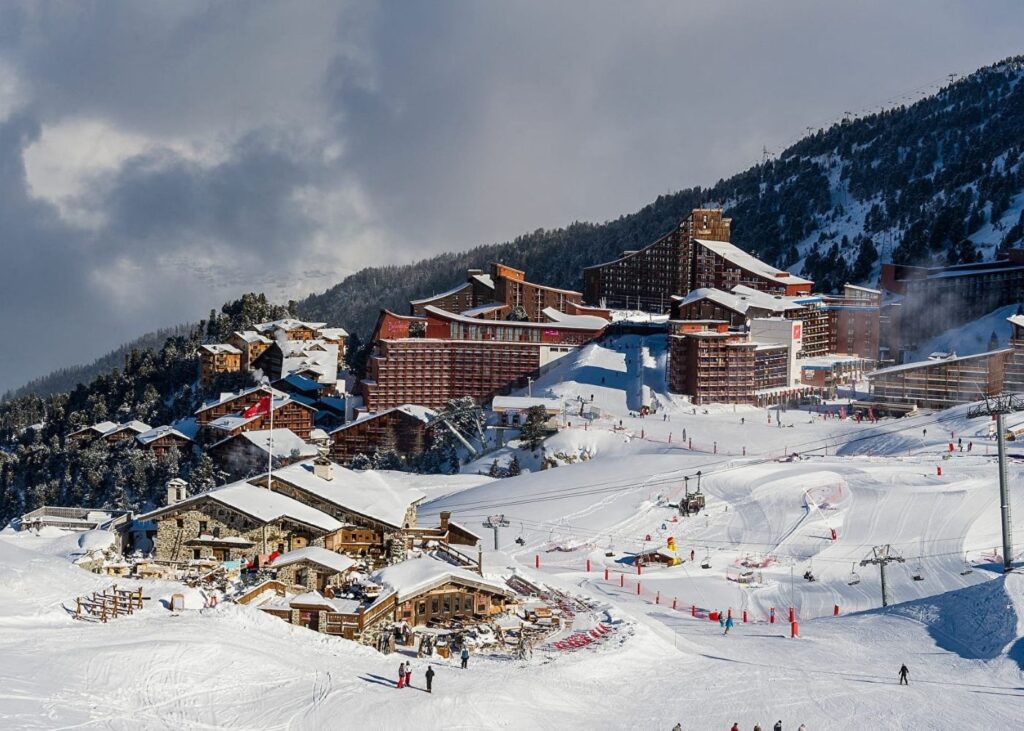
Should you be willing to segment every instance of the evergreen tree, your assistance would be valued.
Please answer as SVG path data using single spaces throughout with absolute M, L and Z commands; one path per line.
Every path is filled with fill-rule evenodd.
M 506 469 L 506 473 L 508 477 L 513 477 L 521 475 L 522 469 L 517 455 L 513 454 L 512 458 Z
M 539 447 L 546 437 L 548 432 L 548 415 L 544 406 L 540 405 L 536 405 L 529 408 L 526 413 L 526 419 L 520 430 L 520 439 L 529 450 L 535 450 Z

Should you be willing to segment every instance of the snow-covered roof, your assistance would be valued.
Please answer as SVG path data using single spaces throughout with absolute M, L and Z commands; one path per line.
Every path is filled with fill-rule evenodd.
M 693 240 L 720 256 L 731 264 L 784 285 L 813 284 L 812 280 L 808 280 L 778 269 L 758 259 L 730 242 L 695 239 Z
M 1015 315 L 1005 318 L 1012 324 L 1019 327 L 1024 327 L 1024 315 Z
M 273 342 L 271 339 L 257 332 L 251 331 L 235 331 L 233 334 L 247 343 L 254 343 L 258 342 L 266 344 L 269 344 Z
M 405 404 L 403 405 L 394 407 L 375 413 L 366 413 L 360 414 L 357 418 L 342 425 L 332 431 L 331 434 L 339 432 L 366 421 L 378 418 L 395 411 L 400 411 L 417 419 L 428 425 L 437 413 L 427 407 L 411 404 Z
M 278 568 L 303 561 L 308 561 L 340 573 L 348 570 L 357 563 L 347 556 L 316 546 L 307 546 L 307 547 L 288 552 L 277 557 L 272 564 L 272 568 Z
M 75 435 L 91 431 L 99 435 L 102 435 L 111 431 L 119 426 L 116 422 L 108 421 L 104 421 L 86 426 L 69 433 L 69 436 Z
M 151 426 L 138 420 L 131 420 L 115 426 L 102 433 L 104 437 L 110 436 L 121 431 L 129 430 L 139 434 L 151 431 Z
M 562 409 L 562 404 L 559 398 L 541 397 L 505 396 L 495 396 L 492 401 L 491 408 L 492 411 L 503 411 L 507 410 L 524 411 L 535 406 L 541 406 L 550 411 L 560 412 Z
M 253 326 L 257 331 L 262 333 L 273 332 L 280 330 L 287 332 L 301 327 L 305 327 L 314 330 L 318 330 L 324 327 L 327 323 L 319 322 L 308 322 L 302 321 L 292 318 L 285 318 L 279 320 L 271 321 L 257 324 Z
M 297 452 L 299 458 L 309 458 L 317 455 L 316 447 L 307 443 L 288 428 L 276 428 L 272 430 L 253 430 L 244 432 L 237 437 L 248 441 L 265 453 L 273 450 L 273 456 L 279 458 L 290 458 Z
M 404 527 L 406 512 L 409 507 L 425 497 L 423 492 L 393 483 L 379 473 L 371 470 L 360 472 L 347 469 L 336 464 L 332 465 L 333 479 L 327 480 L 317 476 L 310 462 L 301 462 L 274 471 L 274 478 L 314 495 L 343 509 L 372 519 L 396 528 Z
M 266 393 L 272 393 L 278 398 L 286 395 L 282 392 L 264 385 L 259 385 L 236 392 L 221 392 L 217 398 L 206 401 L 195 413 L 199 413 L 231 401 L 249 394 L 259 391 Z
M 281 379 L 301 391 L 311 391 L 318 392 L 323 388 L 323 384 L 295 373 L 291 373 Z
M 214 344 L 205 344 L 200 346 L 200 349 L 212 354 L 241 354 L 241 350 L 232 345 L 224 343 L 216 343 Z
M 372 580 L 380 585 L 394 589 L 397 593 L 399 603 L 411 597 L 449 582 L 454 582 L 502 594 L 510 598 L 515 594 L 504 584 L 483 577 L 468 570 L 428 557 L 422 557 L 409 560 L 381 569 L 372 575 Z
M 148 444 L 165 436 L 176 436 L 191 441 L 190 437 L 180 431 L 169 425 L 163 425 L 152 428 L 137 435 L 136 439 L 140 444 L 144 445 Z
M 869 380 L 882 376 L 898 372 L 933 366 L 941 366 L 973 359 L 983 358 L 996 354 L 1004 352 L 1009 353 L 1014 351 L 1011 347 L 972 355 L 960 356 L 941 359 L 918 361 L 888 367 L 876 370 L 865 375 Z
M 797 309 L 806 304 L 813 302 L 820 301 L 820 297 L 804 295 L 791 297 L 770 294 L 744 285 L 735 285 L 731 291 L 732 295 L 739 297 L 754 307 L 780 312 Z
M 456 294 L 469 286 L 469 283 L 464 282 L 444 292 L 415 300 L 410 300 L 411 305 L 423 304 L 434 300 L 450 296 Z M 493 289 L 493 284 L 491 286 Z
M 494 290 L 494 285 L 493 280 L 490 274 L 482 273 L 472 275 L 472 278 L 481 284 L 490 289 Z
M 496 302 L 482 305 L 462 311 L 460 314 L 469 317 L 478 317 L 479 315 L 499 310 L 507 306 L 503 303 Z
M 554 326 L 564 329 L 589 330 L 600 329 L 605 327 L 610 323 L 602 318 L 594 316 L 581 316 L 567 315 L 552 308 L 545 309 L 543 313 L 550 318 L 553 322 L 509 321 L 484 321 L 450 312 L 433 305 L 426 305 L 424 309 L 428 313 L 433 314 L 448 320 L 476 325 L 487 325 L 510 326 L 532 328 L 550 328 Z
M 230 431 L 251 422 L 261 416 L 255 415 L 248 417 L 243 416 L 244 411 L 241 410 L 236 414 L 225 415 L 214 420 L 209 423 L 209 427 L 215 429 L 223 431 Z M 272 401 L 272 409 L 276 411 L 291 403 L 296 403 L 307 408 L 313 408 L 293 397 L 275 392 L 280 395 L 276 396 Z
M 238 481 L 188 498 L 175 504 L 158 509 L 137 517 L 138 521 L 145 521 L 206 499 L 212 500 L 225 506 L 243 513 L 263 523 L 269 523 L 284 518 L 330 532 L 337 530 L 342 527 L 342 523 L 326 513 L 284 495 L 244 481 Z
M 338 327 L 331 328 L 320 328 L 320 336 L 325 339 L 334 340 L 345 338 L 347 338 L 349 334 L 344 328 Z
M 597 330 L 602 329 L 608 326 L 609 322 L 603 318 L 593 315 L 572 315 L 564 313 L 554 308 L 550 307 L 545 309 L 541 312 L 552 322 L 563 328 L 593 330 Z

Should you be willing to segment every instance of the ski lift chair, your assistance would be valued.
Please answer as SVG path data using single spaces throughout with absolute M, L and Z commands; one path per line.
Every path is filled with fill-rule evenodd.
M 916 582 L 924 581 L 925 577 L 922 568 L 920 559 L 919 558 L 916 564 L 916 569 L 912 575 L 912 580 Z
M 612 540 L 610 535 L 609 539 L 609 543 L 607 548 L 605 552 L 605 557 L 612 557 L 614 554 L 614 549 Z
M 519 536 L 515 539 L 515 543 L 521 546 L 525 545 L 525 540 L 523 536 L 524 531 L 524 527 L 521 521 L 520 526 L 521 530 Z
M 706 554 L 701 563 L 701 569 L 711 569 L 710 555 L 709 551 L 706 551 Z
M 851 571 L 847 579 L 847 585 L 853 586 L 859 584 L 861 580 L 859 575 L 856 571 L 856 562 L 852 566 Z
M 960 575 L 963 576 L 968 575 L 973 573 L 973 568 L 969 562 L 965 552 L 964 563 L 964 568 L 960 571 Z

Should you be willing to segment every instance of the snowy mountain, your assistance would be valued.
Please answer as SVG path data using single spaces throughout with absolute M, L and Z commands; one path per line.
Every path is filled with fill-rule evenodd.
M 877 279 L 880 261 L 908 263 L 957 262 L 991 259 L 1000 248 L 1022 246 L 1024 197 L 1024 57 L 1016 57 L 982 69 L 913 104 L 840 123 L 810 135 L 765 162 L 707 188 L 688 189 L 662 197 L 640 211 L 603 224 L 575 223 L 563 229 L 534 231 L 511 242 L 433 257 L 410 265 L 371 268 L 360 271 L 323 293 L 308 298 L 299 304 L 305 317 L 339 322 L 365 338 L 382 307 L 404 311 L 409 299 L 450 288 L 466 268 L 486 266 L 490 260 L 505 261 L 529 272 L 541 272 L 545 284 L 581 289 L 581 268 L 617 257 L 624 250 L 641 248 L 666 232 L 694 207 L 704 204 L 722 204 L 733 219 L 733 242 L 770 263 L 814 278 L 820 291 L 837 290 L 846 280 L 869 285 Z

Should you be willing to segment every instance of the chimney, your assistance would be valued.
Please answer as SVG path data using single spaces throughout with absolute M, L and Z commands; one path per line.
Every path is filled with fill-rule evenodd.
M 440 531 L 444 533 L 448 531 L 448 528 L 451 514 L 450 511 L 442 511 L 440 514 Z
M 333 465 L 327 457 L 320 456 L 314 460 L 313 471 L 315 476 L 321 479 L 328 481 L 333 480 Z
M 184 480 L 180 478 L 173 478 L 167 482 L 167 505 L 174 505 L 186 499 L 188 483 Z

